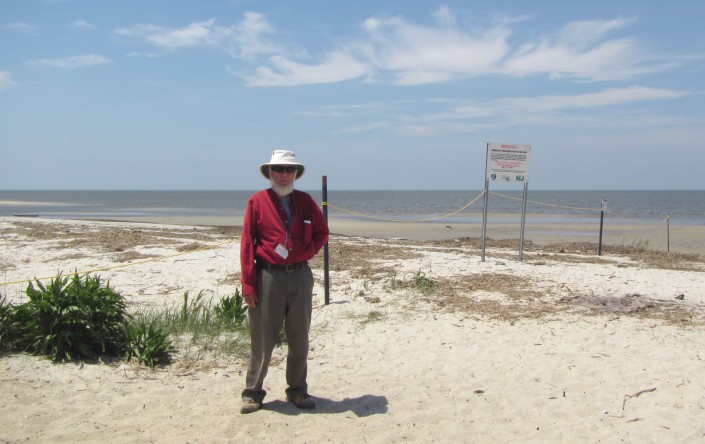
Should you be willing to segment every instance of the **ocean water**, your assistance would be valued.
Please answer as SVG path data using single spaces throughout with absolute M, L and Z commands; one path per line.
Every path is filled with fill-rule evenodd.
M 35 216 L 49 218 L 92 219 L 107 219 L 125 217 L 151 217 L 210 216 L 239 218 L 243 215 L 247 201 L 253 190 L 219 191 L 58 191 L 0 190 L 0 216 Z M 622 190 L 578 191 L 528 190 L 527 215 L 552 220 L 558 218 L 567 223 L 599 219 L 602 202 L 606 201 L 605 219 L 618 218 L 633 223 L 661 223 L 669 216 L 671 224 L 705 225 L 705 190 L 626 191 Z M 442 222 L 451 216 L 456 221 L 476 221 L 482 216 L 484 201 L 481 190 L 424 191 L 356 191 L 328 190 L 328 212 L 330 217 L 408 220 L 432 219 Z M 507 215 L 519 217 L 522 209 L 522 190 L 490 191 L 488 202 L 488 215 Z M 321 203 L 321 190 L 308 190 Z

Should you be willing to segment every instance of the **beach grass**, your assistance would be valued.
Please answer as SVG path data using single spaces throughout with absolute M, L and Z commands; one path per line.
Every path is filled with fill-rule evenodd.
M 202 290 L 193 299 L 188 291 L 184 292 L 182 306 L 156 308 L 144 307 L 133 313 L 134 317 L 144 323 L 155 327 L 167 333 L 174 341 L 176 348 L 175 352 L 184 361 L 192 365 L 206 355 L 213 359 L 223 355 L 243 357 L 249 345 L 249 335 L 246 328 L 247 310 L 244 300 L 237 288 L 232 296 L 224 297 L 216 303 L 212 299 L 206 300 Z

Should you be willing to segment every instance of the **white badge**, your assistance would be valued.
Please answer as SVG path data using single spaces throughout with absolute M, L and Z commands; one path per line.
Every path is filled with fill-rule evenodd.
M 275 249 L 275 252 L 280 255 L 283 259 L 286 259 L 288 256 L 289 252 L 286 247 L 279 243 Z

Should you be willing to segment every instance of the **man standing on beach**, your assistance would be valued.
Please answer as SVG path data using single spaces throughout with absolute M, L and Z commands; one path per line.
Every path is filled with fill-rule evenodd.
M 274 347 L 283 323 L 285 327 L 288 349 L 286 372 L 287 387 L 286 392 L 287 399 L 300 409 L 314 409 L 315 403 L 308 393 L 307 378 L 307 362 L 312 306 L 313 275 L 307 263 L 328 240 L 329 230 L 321 209 L 309 194 L 294 189 L 294 182 L 305 173 L 305 165 L 297 163 L 293 151 L 278 150 L 273 152 L 270 162 L 260 165 L 260 173 L 270 181 L 271 188 L 257 192 L 249 198 L 244 218 L 241 246 L 241 279 L 243 296 L 248 306 L 248 316 L 251 339 L 251 353 L 245 388 L 242 393 L 241 414 L 252 413 L 262 408 L 266 391 L 262 389 Z

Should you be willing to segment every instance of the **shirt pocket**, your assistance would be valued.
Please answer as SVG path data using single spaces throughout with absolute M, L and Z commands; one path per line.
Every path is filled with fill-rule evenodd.
M 303 242 L 306 246 L 307 245 L 311 242 L 312 238 L 312 225 L 311 220 L 308 220 L 304 219 L 303 222 Z

